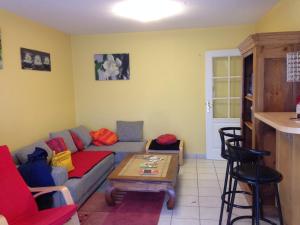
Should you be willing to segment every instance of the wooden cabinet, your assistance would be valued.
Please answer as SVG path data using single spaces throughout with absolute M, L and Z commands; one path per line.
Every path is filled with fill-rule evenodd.
M 300 32 L 280 32 L 276 33 L 260 33 L 251 35 L 244 41 L 240 44 L 239 48 L 243 57 L 243 73 L 242 110 L 241 121 L 242 131 L 245 138 L 244 146 L 267 150 L 271 152 L 271 156 L 265 158 L 265 164 L 276 169 L 276 130 L 269 126 L 254 118 L 253 114 L 256 112 L 290 112 L 295 111 L 295 103 L 296 97 L 300 95 L 300 83 L 291 82 L 287 82 L 286 73 L 286 56 L 288 52 L 300 51 Z M 267 203 L 272 204 L 274 198 L 270 189 L 264 191 L 264 196 Z

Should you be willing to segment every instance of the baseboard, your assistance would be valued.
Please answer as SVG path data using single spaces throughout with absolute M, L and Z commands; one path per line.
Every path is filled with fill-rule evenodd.
M 204 159 L 206 158 L 206 154 L 202 153 L 184 153 L 184 158 L 187 159 Z

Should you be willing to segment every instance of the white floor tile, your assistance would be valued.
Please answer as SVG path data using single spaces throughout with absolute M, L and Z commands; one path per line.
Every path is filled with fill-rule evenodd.
M 183 187 L 193 187 L 197 188 L 198 186 L 198 184 L 197 179 L 187 179 L 179 178 L 177 182 L 177 185 Z
M 198 190 L 199 196 L 217 196 L 217 197 L 219 196 L 220 198 L 221 194 L 220 189 L 219 187 L 199 187 Z
M 199 205 L 199 200 L 197 195 L 178 195 L 176 201 L 176 205 L 179 206 L 189 206 L 198 207 Z
M 173 218 L 178 219 L 199 219 L 199 207 L 192 207 L 178 206 L 174 208 L 173 213 L 172 220 Z
M 198 174 L 198 180 L 217 180 L 217 175 L 215 174 Z
M 180 167 L 180 171 L 178 172 L 189 173 L 197 173 L 197 168 L 195 167 Z
M 179 179 L 197 179 L 197 173 L 179 173 L 178 176 Z
M 219 224 L 218 221 L 214 220 L 200 220 L 200 224 L 203 225 L 218 225 Z
M 193 195 L 198 196 L 198 188 L 196 187 L 191 187 L 179 185 L 179 186 L 176 187 L 176 191 L 177 193 L 175 194 L 180 195 Z
M 202 207 L 220 207 L 221 205 L 221 198 L 219 197 L 211 197 L 203 196 L 199 196 L 199 205 Z
M 200 207 L 200 218 L 204 220 L 218 220 L 219 218 L 220 211 L 220 207 L 216 208 L 218 207 Z
M 171 225 L 171 219 L 173 218 L 169 217 L 160 217 L 157 225 Z
M 197 170 L 198 173 L 211 173 L 215 174 L 216 172 L 215 168 L 211 167 L 205 168 L 207 167 L 198 167 Z
M 197 219 L 179 219 L 173 218 L 172 221 L 171 225 L 200 225 L 200 221 Z
M 198 180 L 198 185 L 199 189 L 201 187 L 218 187 L 219 185 L 219 184 L 218 180 L 212 179 L 214 180 L 199 179 Z
M 226 173 L 226 166 L 225 168 L 223 167 L 215 167 L 216 172 L 219 173 Z

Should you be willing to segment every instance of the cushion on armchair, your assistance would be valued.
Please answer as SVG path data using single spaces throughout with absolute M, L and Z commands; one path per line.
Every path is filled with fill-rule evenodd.
M 117 121 L 117 135 L 119 139 L 119 141 L 130 142 L 134 142 L 143 141 L 143 126 L 144 122 L 142 121 Z

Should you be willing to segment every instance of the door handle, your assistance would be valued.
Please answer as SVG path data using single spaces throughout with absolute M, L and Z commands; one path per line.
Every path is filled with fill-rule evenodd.
M 212 103 L 210 101 L 206 101 L 206 109 L 207 113 L 211 112 L 212 107 Z

